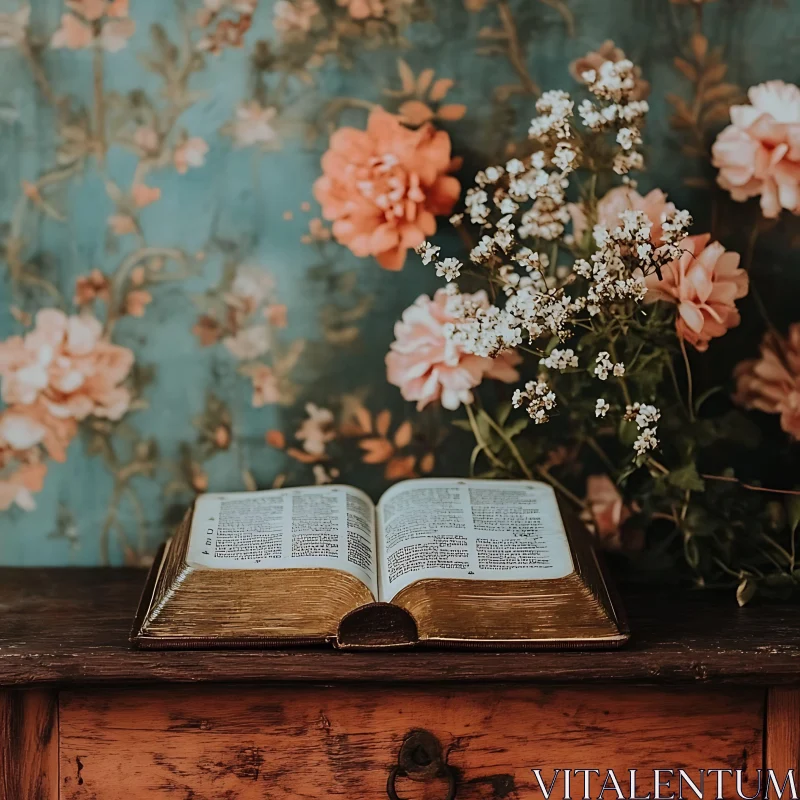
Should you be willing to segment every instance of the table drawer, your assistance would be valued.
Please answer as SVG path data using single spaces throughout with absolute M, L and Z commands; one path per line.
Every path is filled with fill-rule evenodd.
M 531 770 L 539 766 L 548 780 L 555 768 L 615 770 L 626 792 L 628 768 L 639 768 L 645 782 L 638 794 L 652 790 L 652 769 L 728 768 L 746 770 L 747 786 L 755 786 L 756 770 L 762 766 L 765 691 L 756 689 L 726 689 L 619 687 L 548 688 L 465 685 L 457 690 L 439 687 L 391 688 L 385 686 L 221 687 L 65 692 L 60 697 L 60 795 L 67 800 L 134 800 L 159 797 L 192 800 L 341 797 L 356 800 L 387 797 L 387 779 L 410 732 L 422 729 L 439 740 L 443 767 L 423 783 L 409 779 L 402 768 L 395 769 L 397 794 L 402 798 L 445 798 L 453 783 L 457 799 L 541 797 Z M 573 797 L 582 796 L 582 781 L 575 777 Z M 601 781 L 592 784 L 595 797 Z

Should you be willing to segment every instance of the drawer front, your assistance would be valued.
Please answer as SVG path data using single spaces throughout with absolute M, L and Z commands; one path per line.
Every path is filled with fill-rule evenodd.
M 629 768 L 638 768 L 645 785 L 637 787 L 639 795 L 652 791 L 652 770 L 723 768 L 747 770 L 745 787 L 755 786 L 755 770 L 762 767 L 765 693 L 760 690 L 653 689 L 644 687 L 592 688 L 467 687 L 451 688 L 329 687 L 216 687 L 62 693 L 60 711 L 60 796 L 69 800 L 133 800 L 160 797 L 187 800 L 232 800 L 340 797 L 355 800 L 387 797 L 387 778 L 398 762 L 398 752 L 411 731 L 425 729 L 441 743 L 442 770 L 427 770 L 428 782 L 412 781 L 402 769 L 394 769 L 397 796 L 408 800 L 445 798 L 453 787 L 457 799 L 542 797 L 531 769 L 539 767 L 548 782 L 555 768 L 614 770 L 627 794 Z M 572 797 L 581 797 L 583 777 L 574 778 Z M 597 798 L 602 779 L 592 779 L 592 795 Z M 562 783 L 553 795 L 563 798 Z

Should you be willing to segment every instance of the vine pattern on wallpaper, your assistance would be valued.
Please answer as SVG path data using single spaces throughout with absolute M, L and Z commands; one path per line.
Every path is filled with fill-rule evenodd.
M 402 270 L 407 251 L 437 231 L 460 202 L 462 157 L 479 146 L 491 157 L 525 152 L 521 131 L 542 88 L 531 66 L 538 38 L 530 32 L 541 17 L 567 38 L 581 32 L 581 14 L 567 0 L 541 0 L 532 8 L 504 0 L 469 0 L 444 4 L 420 0 L 175 0 L 168 23 L 140 24 L 137 3 L 124 0 L 66 0 L 50 28 L 24 5 L 0 16 L 1 56 L 25 63 L 37 103 L 48 107 L 53 126 L 51 165 L 21 180 L 3 229 L 2 252 L 10 298 L 4 309 L 16 327 L 0 345 L 0 513 L 16 520 L 32 511 L 55 463 L 85 458 L 100 459 L 111 480 L 99 522 L 97 561 L 146 562 L 166 527 L 150 510 L 154 489 L 166 510 L 185 505 L 195 493 L 218 487 L 214 466 L 221 453 L 230 457 L 238 479 L 223 481 L 227 490 L 346 479 L 363 465 L 378 466 L 385 482 L 432 472 L 455 438 L 448 420 L 434 407 L 400 411 L 373 384 L 386 381 L 382 361 L 345 388 L 327 391 L 316 377 L 344 354 L 358 354 L 376 299 L 376 280 L 363 282 L 364 270 Z M 213 148 L 251 151 L 261 159 L 274 159 L 298 144 L 323 154 L 300 208 L 284 211 L 284 221 L 307 220 L 302 240 L 305 276 L 322 297 L 311 333 L 294 334 L 294 319 L 309 312 L 284 300 L 292 289 L 261 263 L 247 237 L 230 236 L 215 221 L 203 246 L 195 249 L 150 233 L 172 183 L 161 180 L 166 173 L 188 181 L 214 158 Z M 709 146 L 743 92 L 726 78 L 725 51 L 707 39 L 702 3 L 672 3 L 670 12 L 686 36 L 674 58 L 673 126 L 688 158 L 707 166 Z M 190 328 L 199 354 L 213 353 L 203 408 L 191 418 L 195 436 L 167 449 L 136 415 L 148 408 L 153 389 L 174 377 L 139 353 L 153 325 L 154 309 L 173 305 L 177 292 L 195 308 Z M 87 263 L 67 288 L 60 278 L 60 253 L 49 250 L 42 224 L 70 226 L 70 190 L 97 176 L 112 210 L 94 229 L 105 245 L 102 265 Z M 433 62 L 412 69 L 418 39 L 460 13 L 477 19 L 469 48 L 498 74 L 491 95 L 464 102 L 458 77 Z M 194 113 L 208 98 L 207 79 L 241 51 L 248 76 L 230 117 L 214 130 L 193 125 Z M 370 56 L 391 51 L 394 71 L 377 96 L 324 90 L 332 75 L 370 70 Z M 80 508 L 61 498 L 53 519 L 54 535 L 80 548 Z M 116 60 L 135 48 L 141 75 L 132 91 L 112 91 Z M 71 95 L 54 64 L 54 57 L 89 65 L 85 95 Z M 572 72 L 624 56 L 612 42 L 599 43 Z M 470 104 L 492 101 L 480 131 L 469 120 Z M 282 408 L 279 424 L 261 424 L 251 412 Z M 707 172 L 687 179 L 698 191 L 710 189 Z M 247 388 L 249 410 L 236 405 L 230 397 Z M 515 365 L 511 365 L 488 376 L 511 381 Z M 348 249 L 359 261 L 342 259 Z

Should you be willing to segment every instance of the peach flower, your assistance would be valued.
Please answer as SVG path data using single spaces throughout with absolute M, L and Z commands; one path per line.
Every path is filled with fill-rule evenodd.
M 152 295 L 149 291 L 138 289 L 140 290 L 133 290 L 128 292 L 125 298 L 125 313 L 134 317 L 140 317 L 144 316 L 146 308 L 152 301 Z
M 747 408 L 755 409 L 772 414 L 780 414 L 780 427 L 794 438 L 800 440 L 800 323 L 795 323 L 789 327 L 788 337 L 784 339 L 772 333 L 767 333 L 762 340 L 759 357 L 739 363 L 735 369 L 736 387 L 734 401 Z
M 423 294 L 406 310 L 395 326 L 395 340 L 385 358 L 389 383 L 399 387 L 404 400 L 417 401 L 418 411 L 432 402 L 438 401 L 449 410 L 457 409 L 461 403 L 468 404 L 473 400 L 472 389 L 478 386 L 485 377 L 512 383 L 520 377 L 514 366 L 522 360 L 516 352 L 509 351 L 492 358 L 482 357 L 464 352 L 461 346 L 445 336 L 445 326 L 457 319 L 448 306 L 449 295 L 445 289 L 439 289 L 433 299 Z M 488 306 L 488 298 L 483 290 L 472 295 L 466 294 L 462 298 Z
M 643 543 L 643 535 L 641 530 L 623 530 L 625 524 L 634 514 L 637 509 L 626 505 L 615 483 L 605 474 L 588 476 L 586 487 L 586 508 L 581 517 L 598 540 L 601 547 L 610 550 L 626 550 L 639 549 Z
M 57 309 L 43 309 L 36 314 L 34 329 L 24 337 L 14 336 L 0 344 L 0 378 L 2 382 L 2 399 L 10 405 L 31 406 L 40 402 L 49 415 L 58 419 L 81 420 L 91 415 L 117 420 L 126 412 L 130 403 L 130 392 L 121 385 L 128 375 L 133 364 L 133 354 L 129 349 L 115 345 L 104 339 L 100 322 L 92 316 L 68 316 Z
M 675 211 L 675 205 L 667 200 L 667 195 L 659 189 L 654 189 L 642 197 L 635 189 L 625 186 L 618 186 L 610 190 L 598 201 L 596 211 L 598 223 L 612 230 L 620 224 L 620 214 L 627 210 L 643 212 L 652 223 L 651 239 L 655 245 L 663 244 L 662 235 L 662 218 L 665 213 Z M 572 218 L 574 237 L 579 243 L 585 234 L 588 222 L 586 212 L 581 204 L 568 204 L 568 210 Z
M 733 199 L 742 202 L 754 196 L 760 196 L 761 209 L 765 217 L 776 218 L 783 208 L 800 215 L 800 89 L 794 85 L 775 80 L 750 88 L 748 94 L 750 105 L 732 106 L 730 110 L 731 124 L 720 133 L 712 148 L 713 165 L 720 170 L 717 179 L 720 186 L 730 192 Z
M 11 408 L 0 413 L 0 510 L 6 510 L 15 504 L 24 510 L 33 510 L 35 506 L 33 493 L 41 491 L 47 470 L 46 465 L 40 462 L 40 452 L 37 447 L 42 441 L 45 435 L 45 429 L 35 421 Z
M 427 124 L 415 130 L 404 127 L 398 118 L 377 107 L 370 114 L 366 131 L 347 127 L 339 129 L 332 135 L 328 152 L 322 158 L 323 175 L 314 183 L 314 195 L 321 205 L 324 218 L 333 222 L 333 235 L 359 257 L 374 256 L 384 269 L 401 270 L 408 250 L 420 244 L 436 230 L 435 216 L 449 214 L 458 199 L 460 188 L 459 180 L 446 174 L 459 165 L 451 159 L 451 145 L 449 135 Z
M 138 208 L 143 208 L 159 200 L 161 196 L 161 192 L 160 188 L 152 187 L 142 183 L 136 183 L 132 186 L 131 193 L 132 200 Z
M 337 0 L 337 5 L 347 8 L 349 14 L 353 19 L 360 20 L 371 18 L 382 18 L 385 10 L 383 0 Z
M 706 351 L 711 339 L 723 335 L 728 329 L 738 326 L 741 318 L 734 302 L 747 294 L 749 282 L 747 273 L 739 267 L 740 257 L 738 253 L 728 252 L 719 242 L 709 243 L 710 233 L 688 237 L 680 243 L 684 252 L 681 258 L 669 264 L 662 270 L 663 280 L 653 273 L 645 278 L 648 289 L 646 301 L 662 300 L 677 304 L 678 314 L 676 325 L 678 334 L 700 351 Z
M 199 137 L 192 137 L 182 142 L 175 150 L 173 159 L 176 170 L 180 174 L 185 174 L 189 168 L 195 168 L 203 166 L 205 162 L 205 157 L 208 152 L 209 148 L 205 141 Z
M 275 148 L 278 144 L 278 134 L 274 126 L 277 110 L 273 107 L 263 107 L 254 101 L 248 104 L 241 104 L 236 111 L 236 118 L 230 128 L 236 147 L 244 147 L 259 144 L 266 148 Z
M 36 506 L 33 494 L 42 490 L 47 470 L 47 466 L 39 461 L 25 462 L 18 464 L 11 462 L 3 469 L 5 456 L 0 442 L 0 511 L 8 510 L 12 505 L 16 505 L 23 510 L 28 511 L 34 510 Z
M 105 0 L 69 0 L 66 4 L 70 12 L 62 15 L 61 26 L 53 35 L 50 43 L 53 48 L 83 49 L 91 46 L 97 36 L 102 48 L 109 52 L 115 52 L 121 50 L 135 31 L 135 22 L 128 18 L 128 0 L 114 0 L 110 3 Z
M 571 74 L 579 83 L 584 83 L 583 74 L 588 71 L 592 70 L 596 71 L 606 62 L 616 63 L 627 58 L 623 50 L 615 45 L 612 40 L 607 40 L 595 51 L 591 51 L 584 56 L 573 61 L 569 68 Z M 635 79 L 633 99 L 638 100 L 645 100 L 650 92 L 650 83 L 641 78 L 641 70 L 638 66 L 634 70 Z
M 263 364 L 257 364 L 250 374 L 253 388 L 252 405 L 257 408 L 263 407 L 264 405 L 279 403 L 281 398 L 279 384 L 276 376 L 272 368 Z
M 21 5 L 17 11 L 0 13 L 0 48 L 12 48 L 21 45 L 25 42 L 27 35 L 27 29 L 29 24 L 31 9 L 29 5 Z
M 325 457 L 326 444 L 334 440 L 336 436 L 334 414 L 328 409 L 319 407 L 312 403 L 308 403 L 305 407 L 307 417 L 296 432 L 294 437 L 303 442 L 303 448 L 307 453 L 319 458 Z
M 86 275 L 80 276 L 76 279 L 74 302 L 80 306 L 87 305 L 98 299 L 106 303 L 110 301 L 110 283 L 106 275 L 96 268 Z
M 273 26 L 275 30 L 285 35 L 296 33 L 304 34 L 309 32 L 315 18 L 319 15 L 320 9 L 315 0 L 277 0 L 273 9 Z

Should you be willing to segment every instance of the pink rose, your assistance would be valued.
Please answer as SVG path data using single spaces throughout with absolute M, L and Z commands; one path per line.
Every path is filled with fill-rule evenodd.
M 776 80 L 753 87 L 748 91 L 749 105 L 732 106 L 730 112 L 732 124 L 721 132 L 712 148 L 713 164 L 720 170 L 717 179 L 720 186 L 729 191 L 734 200 L 742 202 L 754 196 L 760 196 L 761 209 L 765 217 L 776 218 L 783 208 L 800 215 L 800 90 L 797 86 Z
M 597 203 L 597 223 L 611 230 L 620 225 L 620 213 L 630 210 L 643 212 L 652 223 L 651 239 L 655 245 L 662 245 L 662 218 L 665 213 L 675 211 L 674 203 L 668 202 L 665 193 L 658 189 L 652 190 L 644 197 L 630 187 L 618 186 L 607 192 Z M 580 204 L 568 204 L 568 210 L 572 218 L 574 238 L 579 244 L 585 234 L 588 222 L 584 207 Z
M 338 129 L 331 137 L 330 148 L 322 158 L 323 175 L 314 183 L 314 195 L 321 205 L 324 218 L 333 222 L 332 231 L 336 239 L 359 257 L 374 256 L 383 269 L 402 270 L 408 248 L 416 247 L 436 231 L 436 216 L 450 214 L 459 196 L 460 186 L 458 179 L 447 174 L 458 165 L 451 158 L 451 147 L 449 135 L 427 123 L 414 131 L 402 125 L 398 118 L 377 107 L 371 112 L 366 131 L 347 127 Z
M 440 401 L 443 407 L 452 410 L 473 401 L 472 389 L 478 386 L 485 377 L 509 383 L 516 381 L 520 377 L 514 366 L 522 360 L 516 352 L 508 351 L 494 358 L 481 357 L 464 352 L 461 346 L 445 335 L 444 326 L 457 320 L 448 307 L 449 297 L 445 289 L 439 289 L 432 300 L 426 295 L 422 295 L 403 313 L 402 318 L 395 326 L 395 339 L 386 358 L 388 382 L 399 387 L 404 400 L 417 401 L 417 408 L 421 409 L 432 402 Z M 471 295 L 462 295 L 465 299 L 488 306 L 486 292 L 481 291 Z
M 54 418 L 81 420 L 90 415 L 117 420 L 127 411 L 130 403 L 129 390 L 120 384 L 127 378 L 134 361 L 133 353 L 129 349 L 115 345 L 102 337 L 102 325 L 91 315 L 69 316 L 56 309 L 43 309 L 36 314 L 34 329 L 24 337 L 13 337 L 0 344 L 0 372 L 2 399 L 10 405 L 30 406 L 41 404 Z
M 661 300 L 677 304 L 678 312 L 676 327 L 678 334 L 700 351 L 705 351 L 711 339 L 724 335 L 728 329 L 738 326 L 741 318 L 734 302 L 748 294 L 748 274 L 739 267 L 740 257 L 738 253 L 727 252 L 719 242 L 709 244 L 710 234 L 686 237 L 680 244 L 684 252 L 681 258 L 667 265 L 662 271 L 663 280 L 653 273 L 645 278 L 648 289 L 646 301 Z
M 784 339 L 772 333 L 767 333 L 762 340 L 759 357 L 739 363 L 735 370 L 736 388 L 733 400 L 746 408 L 759 410 L 771 414 L 779 414 L 782 429 L 796 439 L 800 439 L 800 323 L 795 323 L 789 327 L 788 337 Z

